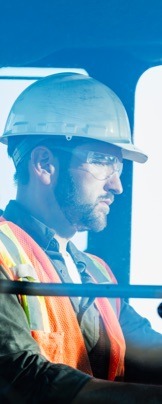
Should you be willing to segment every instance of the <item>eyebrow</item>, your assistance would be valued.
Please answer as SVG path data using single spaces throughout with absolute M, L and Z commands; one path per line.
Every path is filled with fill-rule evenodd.
M 57 150 L 63 151 L 76 155 L 84 155 L 84 156 L 89 153 L 95 153 L 105 156 L 110 156 L 118 158 L 121 162 L 123 160 L 122 155 L 121 153 L 120 155 L 112 152 L 106 152 L 95 150 L 86 150 L 88 149 L 81 150 L 71 149 L 67 147 L 61 146 L 57 146 L 49 145 L 54 152 L 55 148 Z

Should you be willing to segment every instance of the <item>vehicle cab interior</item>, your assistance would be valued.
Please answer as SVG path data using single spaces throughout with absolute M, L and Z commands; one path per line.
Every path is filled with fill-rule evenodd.
M 90 232 L 85 238 L 85 250 L 97 255 L 104 259 L 112 269 L 120 285 L 135 284 L 160 284 L 162 260 L 160 242 L 157 253 L 156 240 L 161 229 L 160 208 L 162 200 L 161 184 L 155 185 L 155 178 L 160 177 L 160 154 L 162 118 L 160 122 L 162 94 L 162 6 L 161 0 L 156 0 L 149 2 L 145 0 L 132 2 L 128 0 L 81 0 L 54 0 L 41 1 L 33 0 L 28 2 L 17 0 L 11 1 L 7 0 L 1 4 L 0 21 L 0 87 L 3 82 L 0 92 L 1 105 L 9 94 L 9 86 L 6 91 L 4 82 L 16 80 L 20 82 L 39 79 L 39 69 L 49 72 L 55 69 L 83 70 L 89 75 L 104 83 L 116 93 L 124 104 L 130 121 L 132 137 L 138 147 L 142 146 L 149 158 L 145 167 L 137 167 L 130 161 L 125 161 L 122 177 L 124 191 L 120 198 L 116 198 L 109 217 L 109 224 L 104 231 L 97 233 Z M 158 330 L 162 325 L 156 309 L 161 300 L 153 299 L 148 302 L 143 299 L 144 307 L 142 315 L 146 315 L 153 310 L 150 319 Z M 154 98 L 157 102 L 157 108 L 152 95 L 155 90 L 154 80 L 150 91 L 146 84 L 144 93 L 140 92 L 140 81 L 151 73 L 158 78 Z M 151 128 L 150 120 L 152 115 L 153 123 L 151 134 L 147 134 L 147 127 L 140 125 L 141 118 L 140 111 L 143 111 L 143 118 Z M 150 182 L 151 162 L 156 169 L 154 176 Z M 152 99 L 151 110 L 147 110 L 146 100 Z M 141 301 L 137 304 L 134 298 L 134 307 L 140 312 Z M 157 109 L 159 113 L 159 121 L 154 133 Z M 154 142 L 155 152 L 154 161 L 152 148 L 148 140 Z M 153 277 L 153 272 L 157 269 L 157 277 Z M 136 110 L 140 113 L 137 121 Z M 151 236 L 147 242 L 147 232 Z M 3 167 L 3 154 L 0 158 Z M 152 199 L 156 192 L 156 200 Z M 143 104 L 138 104 L 143 98 Z M 0 206 L 2 196 L 0 191 Z M 152 262 L 156 264 L 152 269 Z

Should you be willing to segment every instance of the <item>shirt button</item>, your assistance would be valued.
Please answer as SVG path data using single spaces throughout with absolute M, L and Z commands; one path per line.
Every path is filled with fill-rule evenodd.
M 79 271 L 82 272 L 86 269 L 86 264 L 84 262 L 78 261 L 80 262 L 76 262 L 78 263 L 76 264 Z

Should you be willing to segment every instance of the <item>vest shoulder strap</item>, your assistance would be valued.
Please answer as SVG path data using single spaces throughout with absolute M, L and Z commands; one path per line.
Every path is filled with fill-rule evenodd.
M 95 280 L 100 283 L 106 283 L 104 282 L 113 283 L 117 283 L 117 281 L 110 268 L 105 262 L 105 261 L 100 258 L 99 257 L 92 254 L 86 253 L 86 254 L 93 262 L 93 269 L 89 264 L 88 271 Z M 120 312 L 121 302 L 119 298 L 109 298 L 109 301 L 112 307 L 118 318 L 119 318 Z

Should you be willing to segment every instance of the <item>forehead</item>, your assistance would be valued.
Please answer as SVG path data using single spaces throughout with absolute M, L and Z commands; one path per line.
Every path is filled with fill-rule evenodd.
M 120 148 L 109 143 L 98 141 L 88 141 L 90 142 L 83 143 L 83 144 L 76 147 L 75 149 L 84 151 L 83 150 L 99 152 L 101 153 L 108 154 L 122 158 L 122 153 Z

